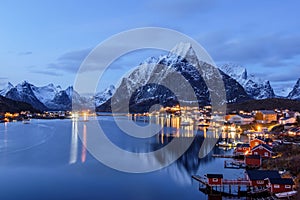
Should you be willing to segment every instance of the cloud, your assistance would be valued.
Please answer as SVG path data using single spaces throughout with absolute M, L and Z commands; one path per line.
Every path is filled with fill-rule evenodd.
M 78 70 L 80 66 L 83 61 L 88 55 L 92 49 L 90 48 L 86 48 L 88 49 L 77 50 L 68 52 L 58 57 L 56 61 L 52 63 L 48 64 L 48 69 L 52 71 L 53 70 L 57 70 L 72 73 L 76 73 Z
M 24 51 L 26 52 L 19 52 L 18 55 L 23 56 L 31 55 L 33 52 L 29 51 Z
M 58 76 L 63 76 L 63 74 L 61 73 L 56 72 L 52 71 L 40 70 L 31 70 L 32 73 L 43 74 L 43 75 Z
M 298 73 L 292 73 L 288 70 L 281 70 L 281 73 L 276 72 L 278 71 L 271 73 L 256 73 L 259 77 L 263 77 L 264 80 L 268 80 L 272 82 L 287 82 L 297 80 L 299 77 L 300 79 L 300 74 Z
M 58 58 L 55 62 L 48 64 L 48 69 L 52 71 L 57 70 L 63 72 L 73 73 L 77 73 L 80 67 L 84 60 L 88 55 L 88 62 L 85 63 L 87 67 L 82 71 L 89 71 L 102 70 L 106 68 L 106 64 L 110 63 L 107 69 L 112 70 L 123 70 L 130 69 L 137 66 L 147 58 L 153 56 L 157 56 L 161 55 L 163 51 L 150 49 L 143 49 L 135 51 L 130 52 L 124 55 L 122 55 L 114 60 L 113 59 L 116 55 L 116 51 L 120 50 L 120 49 L 124 48 L 125 44 L 117 44 L 113 43 L 105 47 L 105 50 L 99 49 L 100 51 L 93 52 L 95 53 L 89 56 L 89 54 L 93 49 L 89 48 L 81 50 L 71 51 L 64 54 L 58 57 Z
M 253 36 L 251 37 L 246 35 L 243 37 L 236 36 L 221 32 L 217 33 L 213 33 L 208 35 L 203 36 L 198 40 L 203 42 L 207 49 L 214 59 L 219 62 L 235 62 L 245 64 L 259 64 L 264 67 L 280 67 L 290 65 L 294 58 L 300 55 L 300 36 L 296 35 L 291 35 L 271 34 L 262 36 L 260 35 Z

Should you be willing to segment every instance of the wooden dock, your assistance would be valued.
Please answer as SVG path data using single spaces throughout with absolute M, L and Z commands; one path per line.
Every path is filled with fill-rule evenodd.
M 250 182 L 247 180 L 243 179 L 229 180 L 225 179 L 218 185 L 210 185 L 207 178 L 206 177 L 202 177 L 198 175 L 196 175 L 192 176 L 193 179 L 199 182 L 199 190 L 205 193 L 206 194 L 220 194 L 223 196 L 239 197 L 243 196 L 247 196 L 247 191 L 243 191 L 241 190 L 242 186 L 245 187 L 247 187 L 249 190 Z M 237 188 L 237 191 L 238 192 L 232 192 L 235 191 L 233 188 Z M 227 188 L 227 190 L 224 189 Z
M 224 168 L 237 169 L 246 168 L 246 164 L 242 161 L 232 160 L 225 160 L 224 163 Z
M 245 179 L 241 179 L 231 180 L 224 179 L 223 181 L 222 179 L 222 185 L 228 185 L 245 186 L 250 186 L 250 182 L 249 181 Z M 202 177 L 198 175 L 193 175 L 192 178 L 200 183 L 205 185 L 210 186 L 207 181 L 206 177 Z
M 213 154 L 212 157 L 221 158 L 234 158 L 237 156 L 233 155 L 219 154 Z

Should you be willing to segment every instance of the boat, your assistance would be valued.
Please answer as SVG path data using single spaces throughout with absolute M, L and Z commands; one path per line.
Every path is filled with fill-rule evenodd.
M 279 198 L 285 198 L 293 196 L 297 194 L 297 191 L 290 191 L 290 192 L 276 193 L 275 196 Z
M 22 122 L 24 124 L 30 124 L 30 119 L 23 119 Z

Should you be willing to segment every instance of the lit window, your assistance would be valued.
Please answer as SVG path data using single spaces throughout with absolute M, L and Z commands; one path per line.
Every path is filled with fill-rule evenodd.
M 267 151 L 266 153 L 265 151 L 264 156 L 268 157 L 269 155 Z
M 264 184 L 264 181 L 257 181 L 257 184 Z
M 280 185 L 275 184 L 274 187 L 275 188 L 280 188 Z

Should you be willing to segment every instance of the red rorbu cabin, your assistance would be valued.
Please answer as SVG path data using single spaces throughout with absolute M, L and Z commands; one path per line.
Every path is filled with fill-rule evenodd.
M 222 185 L 223 175 L 221 174 L 207 174 L 206 176 L 208 179 L 208 184 L 212 186 L 213 185 Z
M 251 151 L 253 156 L 254 155 L 259 155 L 263 158 L 268 158 L 272 157 L 273 153 L 272 148 L 269 146 L 265 144 L 261 144 L 257 146 L 255 146 Z
M 293 190 L 293 187 L 294 183 L 293 179 L 289 178 L 271 178 L 269 179 L 268 180 L 268 185 L 271 193 L 276 193 L 289 192 Z

